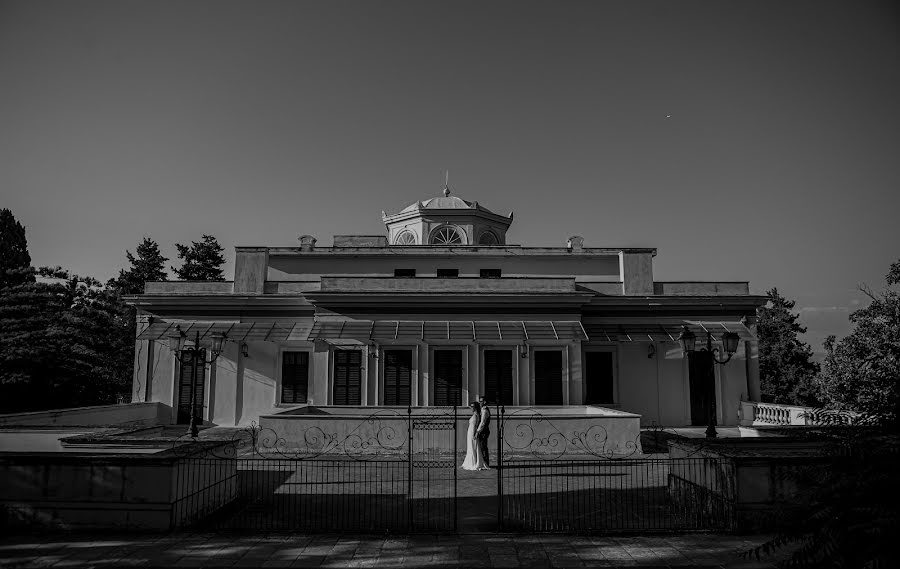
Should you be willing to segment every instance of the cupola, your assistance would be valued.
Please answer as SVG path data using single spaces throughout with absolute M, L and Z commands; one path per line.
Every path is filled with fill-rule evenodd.
M 449 186 L 445 185 L 443 195 L 416 202 L 404 208 L 398 213 L 389 215 L 382 212 L 382 217 L 388 231 L 388 242 L 393 246 L 429 245 L 434 246 L 497 246 L 506 244 L 506 233 L 513 220 L 513 212 L 506 216 L 496 214 L 475 201 L 468 201 L 451 194 Z

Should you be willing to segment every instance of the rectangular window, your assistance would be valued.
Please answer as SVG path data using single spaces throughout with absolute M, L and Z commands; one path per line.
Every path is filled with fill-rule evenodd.
M 383 405 L 409 405 L 411 400 L 412 354 L 412 350 L 404 349 L 405 350 L 393 349 L 391 350 L 383 350 L 384 364 L 383 374 L 384 392 Z
M 194 379 L 194 416 L 197 423 L 202 423 L 204 402 L 205 372 L 205 363 L 206 353 L 204 348 L 197 352 L 186 350 L 181 352 L 181 361 L 178 367 L 179 397 L 178 401 L 177 424 L 186 424 L 190 422 L 191 412 L 191 396 L 192 374 L 197 373 Z M 198 365 L 195 372 L 193 365 L 193 358 L 196 353 Z
M 434 383 L 434 406 L 458 406 L 462 405 L 461 387 L 462 383 L 462 350 L 435 350 L 433 360 L 435 378 Z
M 333 405 L 361 405 L 362 352 L 358 350 L 335 350 L 334 354 Z
M 562 351 L 534 351 L 535 379 L 535 405 L 563 405 L 562 371 Z
M 513 352 L 509 350 L 484 350 L 485 397 L 488 402 L 496 404 L 499 396 L 501 405 L 513 405 Z
M 306 403 L 308 394 L 309 362 L 309 352 L 283 352 L 282 357 L 281 386 L 281 403 Z
M 480 278 L 501 278 L 501 269 L 480 269 Z
M 585 367 L 585 381 L 586 385 L 585 404 L 609 404 L 614 403 L 614 368 L 612 352 L 588 351 L 584 353 Z
M 414 278 L 416 275 L 416 269 L 394 269 L 394 278 Z
M 459 274 L 459 269 L 437 269 L 437 278 L 457 278 Z

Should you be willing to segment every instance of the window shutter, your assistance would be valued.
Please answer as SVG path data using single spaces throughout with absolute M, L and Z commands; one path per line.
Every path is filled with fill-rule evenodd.
M 282 386 L 281 403 L 306 403 L 308 398 L 309 356 L 309 352 L 284 352 L 282 362 Z
M 411 382 L 412 350 L 384 350 L 384 405 L 409 405 L 411 400 Z
M 191 376 L 193 368 L 193 351 L 181 351 L 181 362 L 178 368 L 179 387 L 177 423 L 188 423 L 190 419 L 191 397 Z M 205 369 L 205 364 L 197 366 L 197 372 L 195 388 L 195 417 L 202 420 L 204 401 Z M 206 354 L 205 350 L 201 349 L 198 356 L 201 361 L 205 361 Z
M 461 405 L 462 352 L 455 350 L 436 350 L 434 354 L 435 388 L 434 405 L 439 406 Z
M 513 398 L 512 371 L 512 352 L 508 350 L 484 350 L 485 399 L 491 403 L 497 403 L 497 391 L 499 386 L 502 405 L 512 405 Z
M 534 351 L 535 369 L 535 405 L 563 405 L 562 380 L 562 353 L 558 351 Z
M 361 350 L 336 350 L 334 356 L 333 401 L 335 405 L 361 405 Z

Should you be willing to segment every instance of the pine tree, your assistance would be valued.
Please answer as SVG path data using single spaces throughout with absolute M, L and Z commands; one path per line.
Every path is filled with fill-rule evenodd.
M 175 244 L 179 259 L 184 260 L 181 268 L 171 267 L 180 280 L 205 281 L 224 281 L 224 273 L 221 267 L 225 260 L 222 254 L 224 250 L 213 236 L 203 234 L 201 242 L 192 242 L 191 247 L 181 244 Z
M 164 268 L 165 262 L 169 260 L 161 254 L 157 243 L 146 236 L 135 250 L 136 256 L 126 249 L 126 257 L 131 266 L 126 270 L 120 270 L 118 278 L 114 282 L 115 286 L 119 289 L 122 294 L 143 294 L 144 286 L 147 281 L 164 281 L 168 279 Z
M 15 218 L 10 209 L 0 209 L 0 289 L 27 283 L 35 281 L 31 267 L 31 259 L 28 250 L 25 229 Z
M 759 361 L 762 398 L 767 402 L 798 405 L 816 405 L 818 401 L 816 396 L 815 379 L 820 370 L 819 364 L 811 360 L 812 351 L 809 345 L 799 339 L 798 335 L 806 332 L 806 328 L 798 323 L 799 316 L 792 312 L 796 301 L 786 299 L 779 294 L 776 287 L 766 292 L 769 298 L 768 303 L 757 311 L 757 333 L 759 340 Z

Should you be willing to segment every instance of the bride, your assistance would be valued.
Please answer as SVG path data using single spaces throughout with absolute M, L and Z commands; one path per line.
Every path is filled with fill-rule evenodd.
M 478 402 L 471 402 L 469 405 L 473 412 L 469 420 L 469 424 L 467 432 L 467 450 L 465 458 L 461 468 L 468 470 L 482 470 L 487 468 L 484 462 L 480 447 L 475 438 L 475 432 L 481 418 L 481 409 Z

